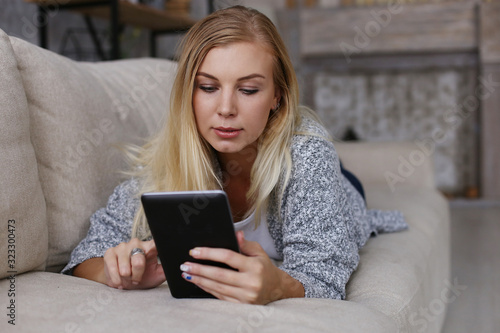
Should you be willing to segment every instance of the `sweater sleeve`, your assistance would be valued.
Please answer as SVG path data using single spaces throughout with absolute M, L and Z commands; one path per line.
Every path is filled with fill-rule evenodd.
M 340 170 L 339 160 L 332 143 L 320 137 L 308 136 L 300 136 L 292 146 L 293 169 L 284 193 L 281 206 L 283 247 L 283 263 L 280 268 L 304 285 L 305 297 L 345 299 L 345 286 L 359 263 L 358 242 L 354 234 L 364 229 L 354 227 L 354 209 L 347 195 L 343 177 Z M 358 235 L 358 237 L 366 238 L 370 235 Z
M 136 180 L 132 179 L 125 182 L 116 187 L 109 199 L 106 207 L 100 209 L 93 214 L 90 219 L 90 227 L 87 235 L 77 246 L 72 252 L 69 263 L 65 266 L 61 273 L 71 275 L 75 266 L 89 259 L 97 257 L 103 257 L 106 250 L 119 244 L 130 240 L 133 221 L 136 211 L 140 205 L 140 201 L 136 196 L 138 184 Z

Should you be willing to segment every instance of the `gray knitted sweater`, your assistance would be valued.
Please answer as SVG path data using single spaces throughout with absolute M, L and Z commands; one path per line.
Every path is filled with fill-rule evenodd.
M 316 135 L 295 135 L 292 141 L 291 150 L 293 165 L 291 175 L 280 201 L 279 194 L 284 185 L 282 181 L 271 197 L 267 214 L 267 225 L 278 253 L 283 259 L 281 269 L 303 284 L 306 297 L 345 299 L 345 285 L 359 262 L 359 250 L 371 236 L 381 232 L 392 232 L 406 229 L 407 225 L 401 213 L 394 211 L 367 210 L 363 198 L 346 178 L 341 174 L 339 159 L 332 143 L 326 139 L 329 135 L 321 126 L 312 120 L 304 118 L 298 132 L 303 133 L 311 133 Z M 107 206 L 97 211 L 91 218 L 88 234 L 73 251 L 70 261 L 62 272 L 70 275 L 73 268 L 81 262 L 94 257 L 102 257 L 107 249 L 130 240 L 133 219 L 140 202 L 137 193 L 139 185 L 137 180 L 133 179 L 119 185 L 109 199 Z

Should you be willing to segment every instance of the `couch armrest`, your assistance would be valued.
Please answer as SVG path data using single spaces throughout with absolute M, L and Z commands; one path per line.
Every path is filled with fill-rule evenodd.
M 393 191 L 400 186 L 411 186 L 435 188 L 432 152 L 425 147 L 416 144 L 412 142 L 336 142 L 335 147 L 345 168 L 354 173 L 366 185 L 375 183 L 378 184 L 385 183 Z

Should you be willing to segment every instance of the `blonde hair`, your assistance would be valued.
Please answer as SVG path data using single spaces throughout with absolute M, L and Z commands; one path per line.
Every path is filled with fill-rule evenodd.
M 288 180 L 292 165 L 289 148 L 294 131 L 300 120 L 300 111 L 298 105 L 299 94 L 296 76 L 285 46 L 275 26 L 266 16 L 255 10 L 240 6 L 237 6 L 217 11 L 198 22 L 189 30 L 182 42 L 177 74 L 175 78 L 170 100 L 170 110 L 162 130 L 150 141 L 142 147 L 136 147 L 131 150 L 133 157 L 133 163 L 137 168 L 133 175 L 140 179 L 141 186 L 139 193 L 163 191 L 209 190 L 223 188 L 222 180 L 217 173 L 217 162 L 213 148 L 198 133 L 192 104 L 195 76 L 202 62 L 209 51 L 215 47 L 238 42 L 259 42 L 274 57 L 273 74 L 275 87 L 279 89 L 281 96 L 279 109 L 271 112 L 265 129 L 258 141 L 258 152 L 251 171 L 251 184 L 247 194 L 247 199 L 251 205 L 246 217 L 254 210 L 258 226 L 261 211 L 266 209 L 269 196 L 283 177 L 284 183 Z M 144 239 L 150 236 L 143 209 L 140 207 L 135 217 L 132 236 Z

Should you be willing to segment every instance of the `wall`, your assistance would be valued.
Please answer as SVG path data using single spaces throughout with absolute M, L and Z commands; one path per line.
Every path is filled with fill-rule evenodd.
M 345 135 L 348 128 L 352 128 L 360 140 L 375 141 L 407 141 L 420 142 L 423 153 L 432 152 L 435 164 L 436 185 L 444 192 L 449 194 L 462 195 L 471 187 L 477 187 L 477 112 L 458 123 L 455 116 L 459 114 L 459 105 L 474 90 L 477 73 L 472 69 L 463 69 L 450 68 L 419 71 L 390 71 L 343 73 L 325 72 L 316 74 L 312 80 L 314 107 L 334 137 L 340 139 Z M 451 115 L 446 119 L 445 114 Z

